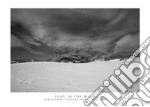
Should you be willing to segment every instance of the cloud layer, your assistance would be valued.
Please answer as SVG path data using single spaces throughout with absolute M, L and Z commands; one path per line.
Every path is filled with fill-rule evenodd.
M 105 50 L 113 54 L 126 54 L 130 55 L 138 48 L 139 44 L 139 9 L 11 9 L 11 48 L 22 47 L 28 49 L 32 53 L 39 53 L 48 54 L 52 51 L 51 47 L 60 47 L 60 46 L 76 48 L 87 48 L 91 47 L 97 49 Z

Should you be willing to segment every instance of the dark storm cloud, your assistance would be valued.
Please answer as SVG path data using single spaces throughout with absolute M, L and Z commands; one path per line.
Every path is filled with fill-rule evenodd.
M 12 42 L 12 46 L 23 46 L 23 45 L 31 50 L 40 51 L 47 49 L 51 46 L 68 46 L 77 48 L 86 47 L 93 47 L 97 49 L 102 49 L 111 52 L 119 53 L 119 52 L 127 54 L 127 53 L 131 54 L 134 49 L 138 47 L 139 43 L 139 9 L 12 9 L 11 14 L 11 34 L 14 36 L 12 41 L 19 41 L 17 42 Z M 128 50 L 127 47 L 129 46 L 131 47 Z M 130 42 L 133 41 L 133 43 Z
M 90 32 L 94 29 L 92 28 L 99 28 L 100 31 L 102 31 L 105 24 L 109 22 L 105 19 L 100 19 L 94 16 L 88 16 L 84 15 L 81 13 L 80 13 L 76 15 L 66 16 L 65 14 L 61 15 L 58 14 L 58 15 L 53 16 L 54 24 L 54 26 L 58 27 L 60 30 L 66 33 L 73 34 L 71 35 L 82 36 L 79 34 L 85 34 L 83 33 L 87 34 L 92 33 Z
M 31 36 L 31 31 L 23 24 L 21 23 L 23 22 L 11 22 L 11 34 L 12 34 L 18 38 L 19 39 L 23 39 L 28 37 Z

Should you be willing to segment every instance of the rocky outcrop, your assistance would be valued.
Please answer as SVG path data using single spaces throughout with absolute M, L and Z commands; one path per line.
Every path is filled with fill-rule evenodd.
M 60 55 L 62 56 L 58 56 L 52 61 L 57 62 L 66 62 L 79 63 L 84 63 L 91 62 L 90 58 L 80 55 Z

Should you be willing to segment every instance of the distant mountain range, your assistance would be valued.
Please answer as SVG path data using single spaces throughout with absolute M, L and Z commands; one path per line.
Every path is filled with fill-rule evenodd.
M 107 60 L 118 59 L 122 60 L 127 58 L 131 56 L 128 54 L 122 54 L 122 56 L 119 52 L 119 54 L 111 54 L 105 51 L 99 50 L 92 48 L 79 48 L 62 47 L 57 47 L 49 48 L 52 50 L 48 52 L 50 53 L 44 53 L 44 51 L 40 53 L 36 52 L 30 52 L 30 50 L 22 47 L 14 47 L 16 48 L 11 48 L 11 59 L 12 63 L 17 62 L 23 62 L 40 61 L 46 61 L 63 62 L 67 62 L 80 63 L 84 63 L 91 62 L 97 60 Z

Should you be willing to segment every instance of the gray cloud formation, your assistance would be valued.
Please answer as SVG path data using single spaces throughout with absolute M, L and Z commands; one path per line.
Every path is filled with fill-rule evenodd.
M 49 51 L 44 51 L 54 46 L 57 47 L 63 46 L 67 46 L 75 48 L 85 48 L 92 47 L 96 49 L 100 49 L 104 50 L 109 51 L 116 54 L 120 53 L 127 54 L 132 54 L 139 45 L 139 9 L 11 9 L 11 41 L 12 39 L 11 46 L 14 47 L 24 47 L 28 48 L 31 52 L 38 52 L 49 53 Z

